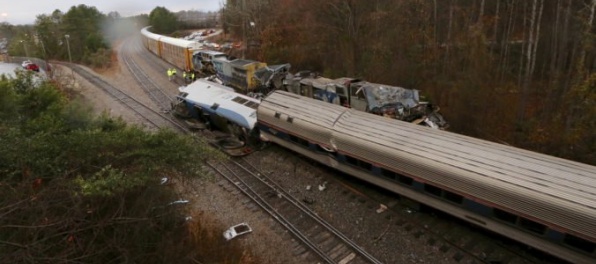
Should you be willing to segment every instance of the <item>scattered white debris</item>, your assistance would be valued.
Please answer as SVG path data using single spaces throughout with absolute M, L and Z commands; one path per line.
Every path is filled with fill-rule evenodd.
M 181 204 L 185 204 L 189 202 L 188 200 L 177 200 L 179 201 L 175 201 L 168 204 L 168 205 Z
M 327 181 L 323 182 L 325 183 L 319 185 L 318 187 L 319 191 L 322 191 L 326 189 L 327 187 L 326 188 Z
M 352 253 L 345 257 L 341 260 L 339 260 L 341 261 L 337 263 L 339 264 L 346 264 L 353 260 L 356 256 L 356 254 L 352 252 Z
M 380 207 L 375 211 L 380 214 L 381 213 L 387 210 L 388 207 L 386 205 L 382 204 L 380 204 Z
M 306 188 L 307 191 L 310 191 L 311 189 L 311 185 L 307 185 Z
M 160 184 L 162 185 L 166 184 L 169 180 L 167 177 L 163 177 L 161 180 Z
M 192 216 L 189 216 L 185 217 L 185 220 L 188 221 L 192 220 Z

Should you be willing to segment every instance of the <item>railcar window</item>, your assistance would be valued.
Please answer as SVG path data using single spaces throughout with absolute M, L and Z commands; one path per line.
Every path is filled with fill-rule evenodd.
M 254 102 L 250 101 L 248 101 L 248 102 L 244 104 L 246 106 L 252 109 L 255 109 L 256 110 L 258 106 L 258 104 Z
M 346 156 L 346 160 L 348 164 L 359 167 L 365 170 L 372 170 L 372 164 L 358 159 L 350 156 Z
M 568 245 L 586 252 L 591 253 L 595 251 L 596 249 L 596 243 L 568 234 L 566 234 L 564 239 L 564 243 Z
M 517 216 L 511 213 L 495 208 L 493 208 L 493 216 L 498 219 L 512 224 L 516 224 L 517 220 Z
M 372 164 L 364 161 L 359 160 L 359 167 L 360 167 L 366 170 L 371 170 L 372 168 Z
M 444 190 L 443 191 L 443 197 L 447 200 L 458 204 L 462 204 L 463 202 L 463 196 L 459 195 L 455 193 Z
M 383 177 L 393 180 L 397 180 L 397 176 L 395 172 L 385 169 L 381 169 L 381 173 Z
M 291 141 L 303 146 L 308 147 L 309 145 L 308 141 L 301 138 L 297 137 L 293 135 L 289 135 L 289 137 Z
M 240 104 L 245 104 L 248 100 L 244 98 L 237 96 L 239 97 L 235 97 L 232 101 L 236 102 Z
M 544 233 L 546 230 L 546 226 L 544 225 L 522 217 L 520 219 L 519 225 L 523 228 L 529 231 L 533 232 L 537 234 L 544 234 Z
M 440 188 L 430 184 L 425 184 L 424 186 L 424 190 L 427 192 L 436 196 L 441 196 L 441 192 L 442 190 Z
M 413 185 L 413 179 L 409 177 L 400 175 L 398 179 L 399 182 L 406 185 L 411 185 L 409 186 Z
M 349 164 L 356 166 L 358 165 L 358 160 L 355 158 L 350 156 L 346 156 L 346 162 Z
M 281 115 L 279 112 L 276 112 L 274 115 L 274 117 L 279 119 Z
M 293 123 L 293 119 L 295 118 L 292 117 L 288 117 L 287 120 L 288 123 Z

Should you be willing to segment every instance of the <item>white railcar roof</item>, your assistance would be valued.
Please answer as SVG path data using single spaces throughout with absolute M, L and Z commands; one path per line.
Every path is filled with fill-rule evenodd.
M 210 50 L 206 49 L 201 49 L 194 52 L 193 55 L 196 54 L 200 53 L 210 55 L 212 56 L 225 55 L 227 56 L 227 54 L 219 51 Z
M 179 38 L 175 38 L 166 36 L 162 36 L 159 40 L 162 42 L 176 46 L 181 47 L 188 48 L 193 50 L 198 49 L 202 47 L 202 44 L 195 41 L 186 40 Z
M 170 37 L 157 34 L 153 33 L 148 30 L 150 26 L 142 29 L 141 32 L 144 35 L 152 39 L 161 41 L 162 42 L 176 46 L 181 47 L 188 48 L 193 50 L 198 49 L 202 47 L 202 44 L 195 41 L 185 40 L 183 39 Z
M 268 106 L 272 103 L 287 106 L 278 110 L 285 114 L 323 125 L 333 125 L 332 143 L 336 144 L 338 150 L 355 155 L 374 164 L 400 171 L 403 175 L 411 176 L 461 194 L 468 194 L 491 203 L 511 209 L 531 219 L 541 219 L 596 239 L 596 167 L 589 165 L 453 133 L 431 129 L 401 121 L 394 120 L 304 97 L 290 96 L 278 91 L 263 100 L 262 106 Z M 321 118 L 325 118 L 326 122 L 320 122 Z
M 260 101 L 254 98 L 237 93 L 231 88 L 203 79 L 199 79 L 188 86 L 179 88 L 181 92 L 187 93 L 185 100 L 199 106 L 205 111 L 219 115 L 249 130 L 253 129 L 256 122 L 256 110 Z
M 160 40 L 158 39 L 164 36 L 157 34 L 156 34 L 149 31 L 149 28 L 152 26 L 146 26 L 148 27 L 144 27 L 141 31 L 142 34 L 147 37 L 154 40 Z

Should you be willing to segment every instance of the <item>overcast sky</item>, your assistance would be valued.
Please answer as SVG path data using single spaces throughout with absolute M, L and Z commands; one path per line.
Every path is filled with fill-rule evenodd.
M 0 22 L 7 22 L 14 25 L 25 24 L 34 24 L 37 15 L 44 14 L 51 14 L 54 10 L 58 9 L 65 13 L 73 6 L 82 4 L 95 7 L 102 13 L 107 14 L 112 11 L 117 11 L 122 16 L 130 16 L 144 13 L 149 14 L 151 10 L 158 6 L 162 6 L 173 12 L 185 10 L 210 11 L 217 11 L 225 0 L 169 0 L 165 1 L 149 0 L 51 0 L 0 0 Z

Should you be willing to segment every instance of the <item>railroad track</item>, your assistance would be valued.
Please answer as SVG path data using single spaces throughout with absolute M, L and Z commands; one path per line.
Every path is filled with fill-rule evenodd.
M 188 129 L 180 124 L 170 116 L 167 116 L 162 113 L 151 108 L 151 107 L 144 104 L 129 94 L 105 81 L 101 78 L 87 71 L 78 65 L 74 64 L 62 63 L 81 76 L 92 84 L 104 91 L 123 105 L 136 113 L 140 117 L 146 121 L 145 123 L 156 129 L 168 127 L 173 128 L 179 131 L 188 131 Z
M 171 111 L 171 103 L 173 99 L 170 95 L 161 89 L 159 87 L 139 66 L 129 55 L 122 54 L 123 61 L 130 72 L 140 86 L 155 104 L 159 107 L 161 111 L 165 113 Z
M 307 247 L 323 261 L 327 263 L 382 263 L 327 222 L 313 212 L 301 202 L 281 188 L 275 183 L 261 173 L 256 171 L 244 160 L 232 160 L 225 163 L 208 163 L 209 166 L 241 191 L 288 230 L 294 237 Z

